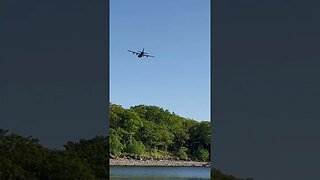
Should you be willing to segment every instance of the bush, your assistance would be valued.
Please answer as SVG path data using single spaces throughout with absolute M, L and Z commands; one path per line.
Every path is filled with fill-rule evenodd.
M 180 149 L 179 147 L 178 155 L 180 159 L 187 160 L 188 159 L 187 150 L 189 150 L 185 147 L 181 147 Z
M 140 141 L 133 140 L 130 144 L 127 145 L 126 152 L 133 155 L 141 155 L 145 153 L 145 149 L 146 149 L 143 143 Z
M 111 154 L 116 155 L 114 156 L 118 156 L 122 154 L 122 150 L 124 149 L 124 145 L 122 144 L 117 136 L 111 135 L 110 138 L 110 150 Z
M 197 152 L 197 158 L 202 161 L 206 161 L 209 160 L 209 154 L 208 150 L 201 148 L 199 148 Z

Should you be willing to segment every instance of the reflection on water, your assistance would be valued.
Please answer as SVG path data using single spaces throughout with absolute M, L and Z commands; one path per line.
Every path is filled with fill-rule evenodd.
M 110 169 L 110 174 L 111 180 L 166 180 L 209 180 L 210 178 L 210 168 L 208 167 L 123 167 L 111 166 Z

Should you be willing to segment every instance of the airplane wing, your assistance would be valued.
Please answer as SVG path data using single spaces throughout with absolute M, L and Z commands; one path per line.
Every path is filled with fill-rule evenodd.
M 139 54 L 139 53 L 134 51 L 128 50 L 128 51 L 133 53 L 134 54 Z
M 153 57 L 155 56 L 149 55 L 144 55 L 143 56 L 149 57 Z

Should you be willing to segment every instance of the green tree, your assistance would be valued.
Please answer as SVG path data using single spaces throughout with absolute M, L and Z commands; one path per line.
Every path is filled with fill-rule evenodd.
M 188 142 L 190 149 L 191 154 L 196 157 L 197 157 L 197 151 L 199 148 L 203 148 L 207 150 L 209 153 L 210 149 L 210 135 L 211 137 L 210 130 L 210 122 L 206 121 L 201 121 L 203 122 L 195 122 L 189 127 L 190 138 Z
M 135 140 L 133 141 L 129 144 L 127 145 L 126 152 L 130 153 L 129 154 L 137 156 L 137 155 L 139 156 L 145 153 L 145 148 L 144 144 L 140 141 L 137 141 Z
M 108 139 L 105 137 L 101 136 L 97 136 L 93 138 L 88 140 L 82 139 L 78 143 L 74 143 L 70 142 L 65 145 L 66 153 L 70 154 L 71 155 L 75 158 L 79 158 L 83 163 L 88 165 L 90 169 L 94 172 L 94 176 L 97 178 L 101 178 L 103 179 L 107 178 L 108 171 L 108 167 L 106 166 L 108 155 L 109 150 L 108 149 Z
M 188 157 L 195 158 L 199 156 L 197 151 L 200 147 L 210 152 L 210 122 L 206 121 L 200 122 L 194 120 L 181 117 L 162 108 L 155 106 L 140 105 L 131 107 L 128 109 L 124 109 L 121 105 L 110 104 L 110 116 L 111 132 L 110 136 L 113 144 L 111 152 L 120 154 L 121 149 L 123 153 L 128 153 L 130 148 L 126 147 L 130 144 L 132 145 L 134 141 L 141 141 L 145 147 L 145 151 L 151 153 L 160 154 L 177 154 L 182 146 L 188 149 L 186 152 Z
M 178 152 L 178 155 L 180 159 L 187 160 L 188 159 L 187 150 L 189 150 L 185 147 L 181 147 Z
M 203 148 L 199 148 L 196 153 L 198 159 L 202 161 L 208 161 L 209 159 L 209 154 L 208 150 Z
M 123 145 L 131 142 L 134 140 L 134 136 L 138 133 L 143 124 L 138 114 L 132 110 L 128 109 L 125 109 L 121 106 L 113 104 L 111 104 L 110 107 L 109 111 L 110 117 L 110 128 L 116 131 L 110 133 L 110 137 L 114 136 L 116 134 L 118 135 L 118 139 L 121 139 L 121 142 Z
M 123 150 L 125 147 L 121 142 L 121 137 L 120 137 L 116 134 L 112 132 L 115 130 L 111 129 L 111 131 L 110 131 L 112 135 L 110 137 L 110 147 L 113 147 L 110 150 L 111 153 L 116 156 L 120 156 L 122 154 Z
M 188 128 L 186 124 L 184 119 L 180 117 L 175 117 L 175 116 L 171 118 L 176 122 L 171 124 L 173 125 L 169 126 L 170 130 L 173 134 L 174 135 L 173 138 L 171 146 L 169 147 L 170 151 L 174 152 L 178 152 L 181 147 L 183 147 L 187 146 L 187 143 L 190 138 L 190 134 L 188 132 Z
M 93 170 L 85 163 L 78 157 L 66 152 L 62 151 L 52 151 L 48 157 L 47 156 L 48 160 L 46 163 L 45 170 L 46 168 L 46 174 L 40 179 L 53 179 L 51 180 L 58 179 L 83 179 L 94 180 L 95 178 Z

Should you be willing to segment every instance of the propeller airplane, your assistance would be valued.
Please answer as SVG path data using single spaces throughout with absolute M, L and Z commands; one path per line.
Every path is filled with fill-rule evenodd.
M 142 51 L 136 51 L 138 52 L 129 50 L 128 51 L 138 56 L 138 58 L 145 57 L 143 56 L 148 57 L 155 57 L 151 55 L 148 54 L 150 53 L 145 52 L 144 49 L 144 47 Z

